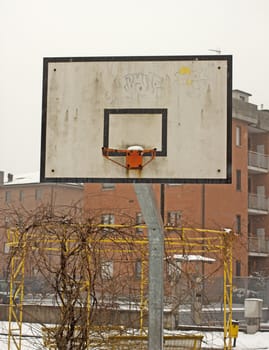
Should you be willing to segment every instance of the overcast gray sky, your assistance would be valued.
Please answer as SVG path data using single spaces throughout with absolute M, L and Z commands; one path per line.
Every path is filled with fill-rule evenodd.
M 269 109 L 269 90 L 268 86 L 269 72 L 269 0 L 149 0 L 38 0 L 0 0 L 0 169 L 17 174 L 39 170 L 40 154 L 41 109 L 42 89 L 42 57 L 62 56 L 169 55 L 201 55 L 216 54 L 208 49 L 221 50 L 221 54 L 233 54 L 233 88 L 243 90 L 252 94 L 251 102 Z

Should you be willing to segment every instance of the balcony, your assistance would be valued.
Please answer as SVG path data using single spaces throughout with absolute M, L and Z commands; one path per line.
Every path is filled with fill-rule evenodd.
M 268 213 L 268 198 L 265 197 L 260 195 L 249 193 L 248 196 L 248 214 L 253 215 L 267 215 Z
M 268 168 L 269 170 L 268 163 L 269 165 L 268 159 L 268 155 L 262 154 L 264 153 L 259 153 L 251 151 L 249 151 L 248 154 L 248 167 L 249 173 L 256 174 L 261 174 L 268 173 Z
M 269 257 L 269 239 L 263 238 L 257 238 L 249 237 L 248 242 L 248 254 L 249 256 L 264 257 Z

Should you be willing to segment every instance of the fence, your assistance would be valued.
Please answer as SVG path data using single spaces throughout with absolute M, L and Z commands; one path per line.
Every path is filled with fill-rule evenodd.
M 164 336 L 164 344 L 163 349 L 166 350 L 200 350 L 202 342 L 203 336 L 201 335 L 172 335 L 170 336 Z M 148 350 L 148 336 L 115 336 L 113 337 L 109 337 L 108 342 L 109 340 L 109 345 L 108 349 L 115 350 L 131 350 L 135 349 L 140 350 Z
M 111 335 L 111 329 L 107 331 L 103 328 L 102 333 L 94 332 L 90 336 L 87 346 L 85 343 L 85 348 L 89 349 L 97 349 L 97 347 L 103 350 L 148 350 L 148 335 Z M 163 339 L 163 350 L 201 350 L 203 335 L 195 334 L 189 334 L 187 335 L 184 334 L 180 335 L 165 335 Z M 57 333 L 57 327 L 42 327 L 43 337 L 43 342 L 45 347 L 50 350 L 58 350 L 55 338 L 55 334 Z M 78 337 L 77 342 L 72 342 L 72 350 L 79 349 L 81 346 L 81 342 L 79 338 L 79 329 L 77 329 Z

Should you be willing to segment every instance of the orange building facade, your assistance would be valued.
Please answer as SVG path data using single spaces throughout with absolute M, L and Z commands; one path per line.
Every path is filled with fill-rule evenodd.
M 269 276 L 269 228 L 268 203 L 269 185 L 268 164 L 269 144 L 269 110 L 259 110 L 256 105 L 249 103 L 250 94 L 239 90 L 233 90 L 232 153 L 232 184 L 215 184 L 177 185 L 173 184 L 153 185 L 156 197 L 165 225 L 181 227 L 201 228 L 222 230 L 228 227 L 238 234 L 234 245 L 233 276 L 247 276 L 257 272 Z M 100 222 L 107 224 L 121 223 L 128 217 L 138 224 L 143 222 L 142 214 L 132 185 L 128 184 L 85 184 L 85 207 L 86 213 L 95 213 L 100 216 Z
M 234 243 L 233 256 L 233 276 L 244 277 L 257 273 L 269 277 L 269 213 L 268 206 L 269 184 L 269 167 L 268 163 L 269 145 L 269 110 L 259 110 L 256 105 L 249 103 L 250 94 L 235 89 L 233 93 L 232 152 L 232 184 L 153 184 L 157 201 L 165 226 L 172 227 L 183 227 L 222 230 L 227 227 L 237 233 Z M 83 208 L 86 215 L 105 225 L 112 224 L 143 225 L 144 219 L 132 184 L 114 184 L 110 183 L 98 184 L 65 184 L 41 183 L 37 181 L 26 183 L 23 178 L 16 182 L 10 179 L 6 182 L 2 181 L 0 188 L 0 198 L 2 211 L 1 224 L 1 242 L 2 265 L 0 271 L 2 280 L 7 274 L 5 260 L 7 255 L 6 232 L 10 224 L 9 217 L 4 215 L 6 209 L 20 207 L 26 208 L 28 212 L 35 209 L 43 204 L 52 206 L 77 206 Z M 133 261 L 130 266 L 126 263 L 124 269 L 129 272 L 125 274 L 127 284 L 132 275 L 135 282 L 141 287 L 139 280 L 141 273 L 141 256 L 136 253 L 129 256 L 124 252 L 124 259 Z M 114 272 L 119 274 L 116 267 L 119 263 L 119 255 L 113 254 L 107 257 L 108 261 L 101 262 L 101 275 L 113 274 L 112 259 L 118 260 L 114 265 Z M 138 227 L 130 229 L 131 234 L 143 239 L 146 234 L 146 229 Z M 207 264 L 199 267 L 200 271 L 209 273 L 215 269 L 214 264 Z M 27 274 L 34 277 L 35 271 L 34 266 L 29 266 Z M 113 237 L 113 232 L 108 229 L 104 232 L 106 237 Z M 107 276 L 103 276 L 111 285 L 116 286 L 115 279 L 110 280 Z M 219 268 L 215 274 L 221 277 L 223 272 Z M 121 276 L 123 267 L 121 266 Z
M 72 184 L 40 183 L 38 173 L 15 176 L 9 173 L 5 182 L 5 175 L 2 170 L 0 173 L 1 180 L 0 187 L 0 255 L 1 259 L 0 272 L 0 280 L 6 278 L 8 273 L 9 246 L 7 242 L 7 233 L 10 228 L 14 229 L 20 222 L 20 215 L 22 224 L 25 228 L 26 221 L 30 222 L 37 213 L 42 216 L 46 216 L 48 210 L 55 211 L 55 215 L 62 213 L 68 213 L 72 207 L 83 210 L 83 198 L 84 196 L 83 185 L 79 184 Z M 32 278 L 37 277 L 36 267 L 31 261 L 27 263 L 25 274 L 27 278 Z

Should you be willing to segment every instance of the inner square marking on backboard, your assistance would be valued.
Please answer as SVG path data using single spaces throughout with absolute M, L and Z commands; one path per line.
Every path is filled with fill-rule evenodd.
M 156 156 L 167 156 L 167 109 L 149 108 L 132 109 L 130 108 L 127 109 L 122 108 L 118 109 L 104 109 L 104 124 L 103 143 L 103 147 L 118 148 L 120 149 L 135 145 L 143 146 L 146 148 L 157 148 Z M 140 132 L 136 139 L 127 141 L 122 144 L 115 145 L 116 139 L 125 135 L 118 130 L 113 134 L 112 126 L 117 127 L 124 123 L 124 119 L 126 118 L 126 122 L 123 128 L 126 134 L 126 123 L 131 120 L 132 120 L 134 124 L 136 115 L 137 116 L 138 129 Z M 160 138 L 155 143 L 153 133 L 157 126 L 159 126 L 159 135 L 155 135 Z M 154 126 L 151 130 L 149 126 L 145 131 L 145 126 L 142 122 L 146 120 L 147 122 L 151 121 Z M 153 135 L 152 144 L 144 146 L 144 142 L 149 142 L 149 135 Z M 115 153 L 111 153 L 111 156 L 117 156 L 121 155 L 124 156 L 124 154 Z M 143 137 L 146 141 L 139 142 Z M 134 132 L 133 128 L 130 132 Z

